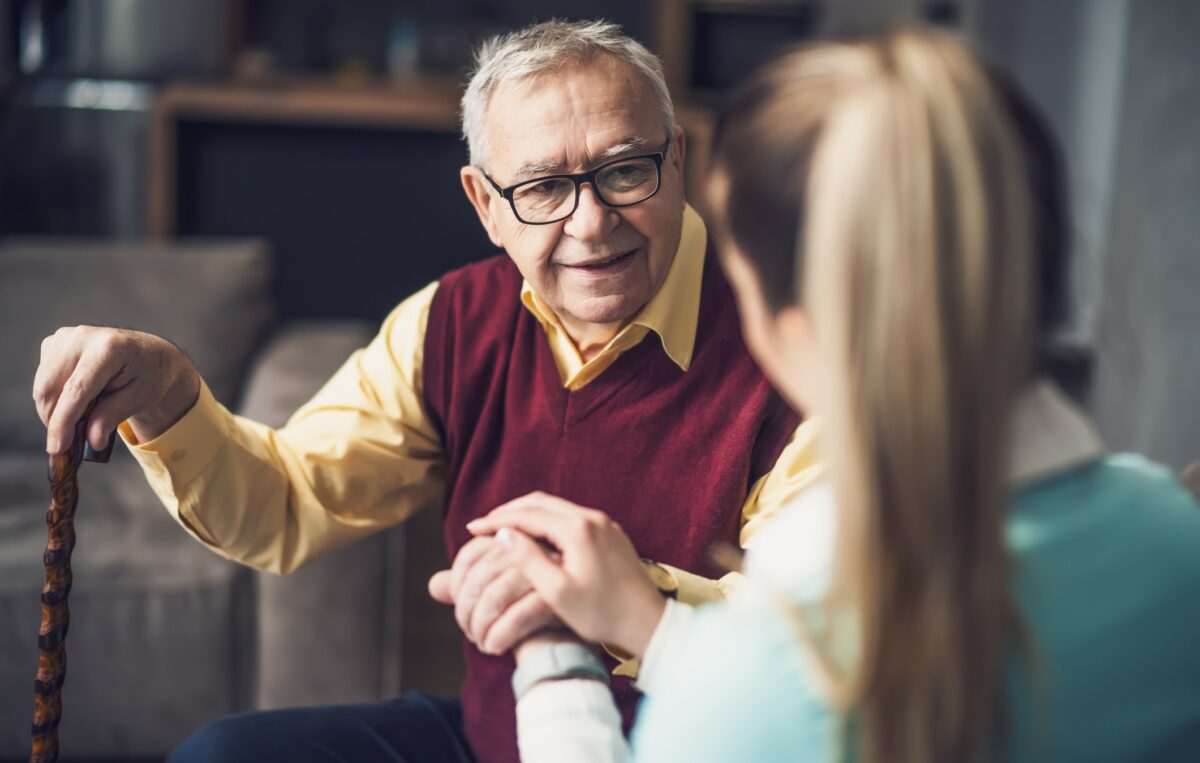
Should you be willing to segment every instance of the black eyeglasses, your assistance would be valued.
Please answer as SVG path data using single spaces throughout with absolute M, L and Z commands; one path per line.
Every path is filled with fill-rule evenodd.
M 578 207 L 580 190 L 584 183 L 590 183 L 599 200 L 609 207 L 628 207 L 642 202 L 657 194 L 661 183 L 661 167 L 671 142 L 669 137 L 656 153 L 617 159 L 582 173 L 545 176 L 525 181 L 503 188 L 487 174 L 483 173 L 488 182 L 509 202 L 517 219 L 523 223 L 533 225 L 551 224 L 570 217 Z

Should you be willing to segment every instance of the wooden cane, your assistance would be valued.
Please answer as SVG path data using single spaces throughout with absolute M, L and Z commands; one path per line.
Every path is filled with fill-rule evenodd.
M 68 598 L 72 583 L 71 554 L 75 545 L 74 518 L 78 497 L 77 471 L 81 461 L 107 462 L 111 456 L 115 432 L 111 434 L 104 450 L 95 452 L 86 441 L 86 430 L 88 418 L 94 406 L 94 401 L 75 426 L 73 442 L 68 452 L 49 456 L 48 469 L 51 497 L 47 513 L 48 539 L 44 554 L 45 580 L 41 595 L 41 622 L 38 635 L 39 657 L 35 689 L 35 706 L 32 724 L 32 744 L 31 763 L 55 763 L 59 752 L 58 729 L 61 718 L 61 692 L 65 677 L 66 665 L 65 641 L 69 625 Z

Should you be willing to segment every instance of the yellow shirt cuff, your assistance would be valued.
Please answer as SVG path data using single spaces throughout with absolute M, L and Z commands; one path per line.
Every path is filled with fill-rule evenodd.
M 723 600 L 742 577 L 740 573 L 732 572 L 717 580 L 707 578 L 664 564 L 656 565 L 666 571 L 676 585 L 676 600 L 693 606 Z M 637 678 L 641 660 L 617 648 L 604 645 L 605 650 L 619 662 L 613 671 L 613 675 Z
M 207 385 L 202 380 L 197 401 L 189 411 L 169 429 L 150 441 L 139 443 L 127 422 L 123 422 L 119 428 L 121 435 L 142 467 L 149 472 L 167 477 L 176 490 L 183 489 L 210 464 L 218 452 L 227 443 L 232 427 L 232 415 L 216 401 Z
M 202 379 L 198 399 L 191 409 L 169 429 L 151 441 L 139 442 L 128 422 L 122 422 L 118 428 L 120 435 L 143 470 L 152 488 L 174 518 L 206 544 L 215 543 L 195 517 L 180 517 L 180 498 L 188 487 L 211 463 L 221 449 L 227 444 L 233 425 L 233 415 L 214 398 L 206 383 Z
M 683 603 L 695 606 L 724 599 L 741 578 L 740 573 L 732 572 L 719 579 L 714 580 L 663 564 L 659 564 L 671 575 L 677 585 L 677 600 Z

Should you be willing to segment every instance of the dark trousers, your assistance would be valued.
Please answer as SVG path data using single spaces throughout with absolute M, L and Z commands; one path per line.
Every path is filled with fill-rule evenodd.
M 220 718 L 200 728 L 171 753 L 167 763 L 268 763 L 273 760 L 297 763 L 475 763 L 462 728 L 461 706 L 458 700 L 441 699 L 411 690 L 400 698 L 386 702 L 249 712 Z

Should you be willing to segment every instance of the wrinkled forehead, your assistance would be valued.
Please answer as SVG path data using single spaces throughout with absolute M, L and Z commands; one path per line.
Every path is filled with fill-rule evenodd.
M 630 65 L 605 55 L 583 63 L 568 63 L 550 71 L 520 80 L 501 83 L 490 97 L 484 127 L 487 132 L 492 174 L 507 181 L 529 175 L 580 171 L 619 152 L 622 145 L 649 146 L 648 151 L 656 150 L 666 138 L 663 116 L 651 85 Z

